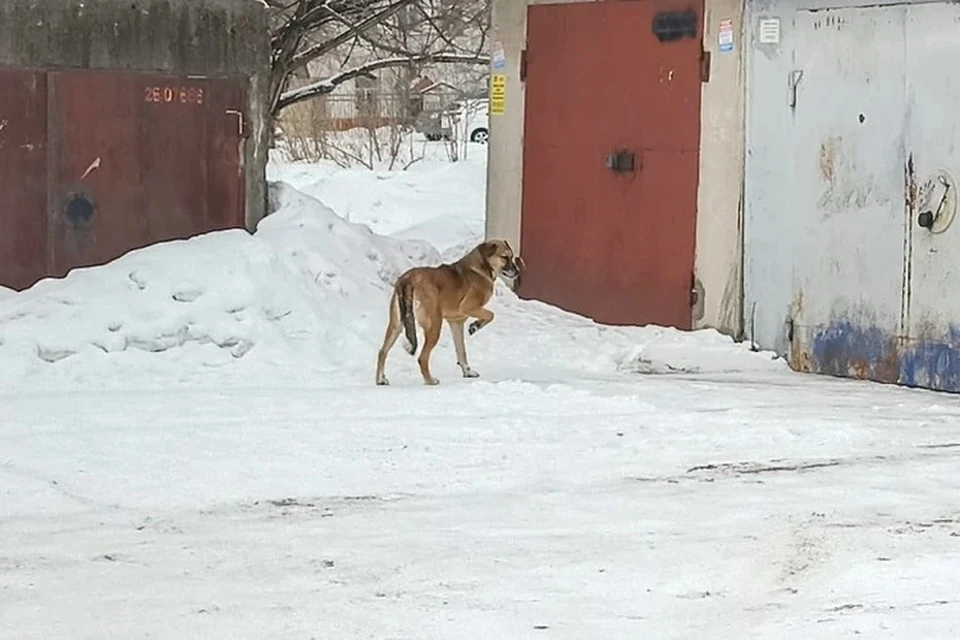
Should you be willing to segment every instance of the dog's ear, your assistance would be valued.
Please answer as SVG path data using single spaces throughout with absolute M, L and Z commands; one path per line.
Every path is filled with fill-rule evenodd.
M 488 260 L 493 257 L 497 250 L 497 245 L 493 242 L 487 241 L 480 244 L 479 249 L 480 254 L 483 258 Z

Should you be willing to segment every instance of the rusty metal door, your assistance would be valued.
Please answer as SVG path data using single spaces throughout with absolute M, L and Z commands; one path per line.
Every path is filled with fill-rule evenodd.
M 899 380 L 899 343 L 906 332 L 901 292 L 906 286 L 903 254 L 905 237 L 904 180 L 905 87 L 903 6 L 796 11 L 795 100 L 785 100 L 785 107 L 793 101 L 790 155 L 793 163 L 793 191 L 785 194 L 783 215 L 799 218 L 793 237 L 780 239 L 784 246 L 775 259 L 793 256 L 793 301 L 787 328 L 791 365 L 798 370 L 892 382 Z M 862 42 L 884 42 L 883 46 L 862 47 Z
M 45 217 L 47 184 L 47 85 L 45 75 L 41 72 L 0 69 L 0 286 L 21 289 L 28 287 L 46 274 L 46 246 L 47 226 Z
M 243 224 L 242 178 L 238 120 L 243 112 L 242 81 L 130 73 L 87 71 L 51 72 L 50 77 L 50 144 L 49 239 L 52 274 L 61 275 L 73 268 L 107 262 L 131 250 L 157 242 Z
M 690 328 L 699 166 L 702 2 L 683 0 L 650 0 L 642 2 L 599 2 L 531 6 L 528 11 L 521 237 L 521 251 L 528 266 L 517 290 L 522 297 L 535 298 L 608 324 L 658 324 Z
M 960 129 L 953 114 L 960 103 L 960 73 L 945 60 L 960 49 L 951 39 L 960 18 L 960 8 L 953 4 L 933 3 L 796 12 L 797 48 L 795 59 L 803 78 L 797 84 L 793 132 L 795 196 L 790 199 L 805 221 L 804 233 L 792 240 L 796 251 L 794 301 L 788 330 L 791 366 L 803 370 L 941 390 L 960 391 L 960 306 L 956 302 L 956 270 L 960 265 L 957 213 Z M 884 42 L 884 46 L 862 47 L 864 41 Z
M 958 294 L 958 276 L 960 272 L 960 223 L 957 219 L 960 182 L 960 126 L 956 116 L 960 103 L 960 69 L 953 63 L 960 51 L 956 36 L 960 18 L 960 6 L 953 3 L 934 3 L 904 7 L 904 17 L 907 118 L 905 141 L 907 157 L 906 240 L 904 244 L 907 286 L 903 289 L 905 338 L 900 344 L 900 384 L 960 392 L 960 298 Z
M 209 93 L 208 112 L 207 179 L 207 216 L 205 230 L 214 230 L 244 226 L 245 194 L 245 182 L 243 145 L 249 134 L 247 121 L 244 114 L 247 97 L 245 82 L 239 81 L 219 80 L 213 82 Z

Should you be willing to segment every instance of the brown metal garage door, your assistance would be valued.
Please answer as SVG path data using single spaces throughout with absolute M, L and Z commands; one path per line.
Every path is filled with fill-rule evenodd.
M 31 71 L 13 71 L 0 69 L 0 285 L 19 289 L 27 287 L 46 274 L 47 221 L 46 208 L 47 175 L 46 171 L 47 153 L 47 86 L 45 74 Z
M 523 297 L 539 299 L 610 324 L 658 324 L 690 328 L 699 164 L 702 2 L 683 0 L 647 0 L 640 2 L 600 2 L 530 6 L 528 14 L 526 70 L 521 249 L 528 267 L 517 292 Z
M 42 186 L 27 180 L 27 168 L 9 165 L 24 154 L 10 155 L 0 148 L 0 167 L 5 200 L 25 203 L 21 207 L 0 210 L 3 227 L 30 227 L 33 237 L 44 236 L 40 252 L 35 238 L 29 246 L 12 237 L 0 243 L 16 248 L 5 252 L 0 267 L 0 284 L 23 289 L 44 275 L 60 276 L 77 267 L 105 263 L 133 249 L 166 240 L 183 238 L 215 229 L 244 226 L 241 115 L 245 102 L 245 84 L 242 80 L 176 77 L 166 75 L 93 71 L 58 71 L 36 76 L 47 90 L 36 101 L 43 128 L 31 113 L 14 114 L 17 120 L 33 124 L 34 135 L 44 135 L 48 149 L 30 173 L 44 176 Z M 9 95 L 11 83 L 0 75 L 0 95 Z M 11 77 L 27 77 L 17 71 Z

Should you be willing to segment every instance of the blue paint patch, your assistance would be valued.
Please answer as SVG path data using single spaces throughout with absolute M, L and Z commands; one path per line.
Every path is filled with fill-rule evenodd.
M 942 391 L 960 392 L 960 326 L 951 326 L 945 336 L 936 340 L 927 338 L 909 340 L 901 344 L 897 336 L 876 327 L 860 327 L 847 320 L 838 320 L 813 335 L 810 347 L 812 369 L 818 373 L 837 376 L 871 380 Z
M 812 364 L 816 372 L 838 376 L 860 378 L 892 383 L 898 381 L 897 344 L 895 337 L 876 327 L 860 327 L 847 320 L 841 320 L 816 333 L 812 341 Z
M 937 341 L 925 339 L 912 343 L 907 351 L 900 357 L 900 383 L 907 386 L 926 388 L 945 391 L 960 392 L 960 327 L 952 326 L 943 340 Z

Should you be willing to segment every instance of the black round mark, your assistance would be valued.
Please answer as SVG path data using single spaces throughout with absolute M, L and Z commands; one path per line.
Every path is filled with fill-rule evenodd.
M 75 226 L 86 226 L 92 218 L 94 213 L 94 203 L 84 195 L 72 195 L 67 201 L 64 210 L 64 215 L 71 224 Z
M 860 113 L 858 117 L 859 122 L 862 124 L 865 120 L 865 115 L 862 113 Z

